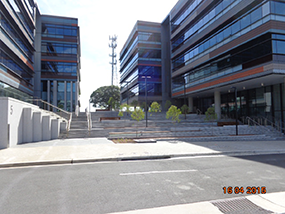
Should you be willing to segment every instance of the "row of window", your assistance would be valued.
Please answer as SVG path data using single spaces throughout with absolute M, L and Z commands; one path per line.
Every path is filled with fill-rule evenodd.
M 174 84 L 173 91 L 182 90 L 184 82 L 187 84 L 187 88 L 201 82 L 195 82 L 202 78 L 203 78 L 202 82 L 212 79 L 208 76 L 212 76 L 214 74 L 220 73 L 223 75 L 221 72 L 226 69 L 231 69 L 226 72 L 230 73 L 235 72 L 242 69 L 242 65 L 249 62 L 253 62 L 255 60 L 257 64 L 261 62 L 258 61 L 259 58 L 272 54 L 272 40 L 266 40 L 267 35 L 256 40 L 251 42 L 246 45 L 248 48 L 242 51 L 238 50 L 238 53 L 233 54 L 229 57 L 222 59 L 220 59 L 202 67 L 203 68 L 198 68 L 189 72 L 183 76 L 184 80 L 182 81 L 181 77 L 175 79 Z M 213 78 L 217 78 L 217 76 L 213 76 Z M 283 42 L 282 40 L 277 42 Z M 283 48 L 285 44 L 285 40 L 283 46 Z M 251 65 L 254 66 L 254 63 Z M 190 83 L 194 82 L 193 84 Z
M 122 102 L 126 102 L 128 98 L 129 99 L 135 96 L 145 96 L 145 81 L 141 82 L 129 89 L 130 90 L 125 92 L 121 95 L 122 97 Z M 161 83 L 149 83 L 148 81 L 147 86 L 147 95 L 148 97 L 155 96 L 161 96 L 162 94 L 162 87 Z
M 24 101 L 26 101 L 32 98 L 33 97 L 25 93 L 2 82 L 0 82 L 0 97 L 9 97 Z
M 204 41 L 195 47 L 189 50 L 185 53 L 182 55 L 177 57 L 172 60 L 173 66 L 173 72 L 182 67 L 188 61 L 192 59 L 199 54 L 204 52 L 208 49 L 222 42 L 223 40 L 228 39 L 227 42 L 237 38 L 237 37 L 242 35 L 239 32 L 247 28 L 252 24 L 255 23 L 254 28 L 255 28 L 264 23 L 260 22 L 256 22 L 260 20 L 261 20 L 264 15 L 262 11 L 269 7 L 269 3 L 266 4 L 256 9 L 250 13 L 246 15 L 238 21 L 231 25 L 225 28 L 209 39 L 205 41 Z M 252 25 L 250 29 L 253 29 Z
M 75 26 L 57 25 L 51 24 L 47 24 L 43 23 L 42 26 L 42 34 L 46 36 L 47 35 L 59 35 L 72 36 L 77 37 L 77 27 Z
M 142 32 L 138 32 L 138 35 L 139 41 L 157 42 L 161 42 L 161 34 L 159 33 Z
M 138 32 L 138 36 L 134 37 L 126 49 L 123 54 L 123 58 L 120 61 L 121 66 L 129 56 L 129 54 L 138 43 L 140 41 L 145 41 L 153 43 L 154 42 L 161 42 L 161 34 L 159 33 L 154 33 L 142 32 Z
M 60 108 L 69 111 L 71 111 L 71 103 L 72 105 L 72 109 L 74 112 L 75 108 L 75 99 L 76 93 L 75 95 L 76 87 L 76 83 L 67 81 L 66 84 L 66 92 L 65 89 L 65 85 L 64 81 L 57 81 L 57 89 L 56 93 L 57 97 L 57 101 L 56 105 Z M 48 96 L 47 98 L 48 92 L 48 81 L 46 80 L 42 80 L 41 83 L 42 100 L 48 101 Z M 49 101 L 50 99 L 51 103 L 53 102 L 54 90 L 54 86 L 53 81 L 50 81 L 50 90 L 49 92 L 50 96 Z M 65 100 L 65 92 L 66 94 L 66 109 L 64 108 L 65 106 L 64 104 Z M 72 93 L 71 90 L 71 83 L 72 85 Z M 72 95 L 72 101 L 71 98 L 71 93 Z
M 77 44 L 69 44 L 57 43 L 47 42 L 43 42 L 42 45 L 42 53 L 48 53 L 53 55 L 62 54 L 70 54 L 77 55 Z
M 125 61 L 129 56 L 129 54 L 138 43 L 138 36 L 136 36 L 129 44 L 128 46 L 122 55 L 123 55 L 123 57 L 120 61 L 120 64 L 123 65 Z
M 15 29 L 10 24 L 3 15 L 4 14 L 0 13 L 0 17 L 1 21 L 0 20 L 1 27 L 3 27 L 6 31 L 16 42 L 21 48 L 31 61 L 33 62 L 33 54 L 27 47 L 24 43 L 19 35 Z
M 171 23 L 172 31 L 173 32 L 182 24 L 185 19 L 186 18 L 191 14 L 202 1 L 203 0 L 195 0 L 191 3 L 190 3 L 182 13 L 182 14 L 172 20 L 172 25 Z
M 151 66 L 147 66 L 139 65 L 137 69 L 125 80 L 121 83 L 121 86 L 122 90 L 126 87 L 132 82 L 136 80 L 140 80 L 141 82 L 141 76 L 142 76 L 146 75 L 151 76 L 151 82 L 161 82 L 161 67 Z
M 25 70 L 20 66 L 10 57 L 1 50 L 0 51 L 0 63 L 1 63 L 7 67 L 7 68 L 21 76 L 22 78 L 26 80 L 30 83 L 32 79 L 32 70 L 30 74 L 29 71 Z
M 28 23 L 25 18 L 22 14 L 22 13 L 19 8 L 17 1 L 13 0 L 8 0 L 8 1 L 14 10 L 16 15 L 18 16 L 26 28 L 28 33 L 29 33 L 29 35 L 33 40 L 34 38 L 33 30 L 28 24 Z
M 72 63 L 58 62 L 46 61 L 42 61 L 41 66 L 41 68 L 42 72 L 46 72 L 61 73 L 71 73 L 72 76 L 76 76 L 77 74 L 77 63 Z
M 217 5 L 214 8 L 204 15 L 204 17 L 202 18 L 194 24 L 192 25 L 188 28 L 184 30 L 183 34 L 178 37 L 172 44 L 172 48 L 173 50 L 181 45 L 184 41 L 188 39 L 210 21 L 213 21 L 214 18 L 224 10 L 231 4 L 236 4 L 242 1 L 243 0 L 235 0 L 237 1 L 229 0 L 224 0 Z

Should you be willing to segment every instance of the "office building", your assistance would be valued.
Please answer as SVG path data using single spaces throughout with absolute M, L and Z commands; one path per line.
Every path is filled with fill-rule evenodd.
M 34 1 L 28 0 L 16 1 L 18 0 L 0 0 L 0 18 L 1 22 L 0 27 L 1 32 L 0 33 L 0 96 L 7 96 L 23 100 L 31 98 L 34 92 L 34 45 L 35 39 L 34 35 L 35 23 L 35 6 Z
M 78 104 L 80 87 L 80 42 L 78 20 L 75 18 L 60 17 L 47 15 L 37 15 L 36 46 L 36 52 L 35 56 L 36 60 L 35 67 L 35 79 L 38 84 L 35 87 L 35 96 L 62 109 L 73 112 Z
M 141 103 L 145 102 L 146 94 L 147 92 L 147 103 L 150 103 L 154 101 L 161 102 L 162 100 L 162 91 L 161 68 L 161 25 L 157 23 L 138 21 L 132 31 L 120 53 L 120 70 L 121 98 L 121 102 L 130 104 L 134 99 Z
M 44 15 L 41 14 L 38 6 L 33 0 L 1 0 L 0 3 L 1 12 L 0 13 L 1 23 L 0 27 L 1 31 L 0 36 L 0 96 L 4 96 L 11 97 L 25 101 L 29 101 L 32 99 L 42 99 L 58 107 L 71 112 L 75 111 L 76 107 L 79 103 L 80 85 L 80 36 L 77 18 L 72 18 Z
M 275 121 L 285 120 L 285 106 L 284 77 L 285 71 L 285 1 L 251 0 L 221 0 L 217 1 L 201 0 L 180 0 L 175 6 L 162 24 L 163 30 L 167 32 L 163 37 L 170 36 L 170 46 L 166 44 L 164 49 L 170 48 L 170 53 L 166 53 L 167 58 L 171 58 L 171 65 L 164 59 L 162 63 L 167 72 L 171 73 L 171 88 L 172 98 L 182 100 L 187 99 L 191 111 L 200 110 L 205 113 L 207 108 L 214 105 L 219 119 L 223 116 L 232 117 L 235 113 L 235 89 L 237 93 L 238 116 L 256 116 L 270 118 Z

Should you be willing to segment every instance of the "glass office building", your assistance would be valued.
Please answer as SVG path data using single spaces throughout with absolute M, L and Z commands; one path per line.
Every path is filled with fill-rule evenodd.
M 39 98 L 65 110 L 72 112 L 79 104 L 80 84 L 80 36 L 77 18 L 72 18 L 44 15 L 41 14 L 37 5 L 33 0 L 0 0 L 0 30 L 1 28 L 0 39 L 0 96 L 10 97 L 26 101 Z
M 34 35 L 35 23 L 35 5 L 33 0 L 24 0 L 20 1 L 12 0 L 1 0 L 0 3 L 0 55 L 0 96 L 10 97 L 22 100 L 27 100 L 33 96 L 34 88 L 34 45 L 35 39 Z
M 192 112 L 198 109 L 205 112 L 209 106 L 214 106 L 219 118 L 223 115 L 230 117 L 235 116 L 235 95 L 234 91 L 237 90 L 238 116 L 257 116 L 270 118 L 277 121 L 285 119 L 285 94 L 284 90 L 285 60 L 285 1 L 251 0 L 221 0 L 217 1 L 199 0 L 180 0 L 175 6 L 168 16 L 168 23 L 163 23 L 171 39 L 169 44 L 171 63 L 168 69 L 171 74 L 171 88 L 172 98 L 178 99 L 182 101 L 186 98 Z
M 148 103 L 154 101 L 161 102 L 162 98 L 161 65 L 161 25 L 157 23 L 138 21 L 132 31 L 120 54 L 120 70 L 121 98 L 122 103 L 130 103 L 134 100 L 141 102 L 145 102 L 145 93 L 147 93 L 147 99 Z
M 44 100 L 60 108 L 71 112 L 74 111 L 79 102 L 80 80 L 80 42 L 78 22 L 76 18 L 61 17 L 45 15 L 40 15 L 38 18 L 38 29 L 42 29 L 38 31 L 36 36 L 40 42 L 37 46 L 37 66 L 36 74 L 41 83 L 37 91 L 39 96 Z

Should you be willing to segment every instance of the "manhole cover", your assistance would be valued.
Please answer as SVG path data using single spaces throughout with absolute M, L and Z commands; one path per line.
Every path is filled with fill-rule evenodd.
M 239 214 L 243 213 L 250 214 L 270 214 L 273 212 L 264 209 L 256 205 L 247 199 L 245 198 L 238 198 L 236 199 L 232 199 L 221 201 L 212 202 L 212 204 L 219 208 L 220 211 L 226 214 Z

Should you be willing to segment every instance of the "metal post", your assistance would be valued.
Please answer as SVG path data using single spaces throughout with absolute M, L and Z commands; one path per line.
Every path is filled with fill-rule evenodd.
M 148 127 L 147 118 L 147 78 L 145 75 L 145 109 L 146 123 L 146 127 Z
M 232 87 L 235 91 L 235 108 L 236 112 L 235 112 L 236 126 L 236 135 L 238 135 L 238 120 L 237 105 L 237 88 L 236 87 Z
M 148 121 L 146 120 L 148 120 L 147 116 L 148 118 L 147 109 L 148 111 L 147 106 L 147 78 L 151 78 L 151 76 L 143 76 L 141 77 L 145 79 L 145 111 L 146 123 L 146 127 L 148 127 Z

